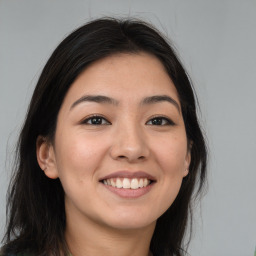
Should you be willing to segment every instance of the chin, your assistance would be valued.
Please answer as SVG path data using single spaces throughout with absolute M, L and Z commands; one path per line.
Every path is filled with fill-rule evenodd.
M 132 229 L 139 229 L 147 227 L 153 225 L 155 225 L 157 218 L 158 217 L 152 216 L 146 216 L 145 214 L 141 213 L 133 213 L 121 212 L 121 214 L 113 214 L 109 220 L 107 221 L 108 225 L 114 228 L 119 229 L 123 229 L 127 230 Z
M 124 222 L 120 222 L 114 223 L 111 225 L 112 228 L 120 230 L 133 230 L 146 228 L 152 225 L 156 226 L 155 225 L 156 221 L 151 222 L 139 221 L 134 222 L 134 221 L 129 221 Z

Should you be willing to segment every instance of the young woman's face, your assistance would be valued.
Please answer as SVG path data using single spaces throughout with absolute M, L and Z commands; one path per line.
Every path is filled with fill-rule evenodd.
M 54 145 L 50 147 L 47 156 L 51 159 L 44 173 L 51 178 L 59 177 L 65 192 L 65 201 L 67 216 L 80 223 L 88 221 L 114 228 L 121 229 L 139 228 L 155 224 L 156 219 L 164 213 L 174 201 L 179 191 L 183 177 L 187 175 L 190 161 L 190 156 L 180 104 L 177 92 L 172 82 L 160 61 L 149 54 L 141 53 L 139 54 L 122 54 L 111 56 L 96 62 L 87 68 L 74 82 L 68 92 L 61 107 L 58 117 Z

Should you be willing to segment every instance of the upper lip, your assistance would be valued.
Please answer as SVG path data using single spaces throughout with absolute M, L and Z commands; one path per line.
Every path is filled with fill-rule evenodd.
M 112 173 L 101 178 L 100 177 L 100 181 L 113 178 L 131 178 L 129 179 L 136 178 L 146 178 L 152 181 L 155 181 L 156 179 L 156 178 L 149 174 L 143 171 L 134 171 L 136 172 L 130 171 L 118 171 L 113 173 Z

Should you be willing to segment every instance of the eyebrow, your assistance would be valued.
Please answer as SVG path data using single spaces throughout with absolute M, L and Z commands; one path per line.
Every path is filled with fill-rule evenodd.
M 142 103 L 143 105 L 146 104 L 146 105 L 149 104 L 153 104 L 161 102 L 168 102 L 172 104 L 176 107 L 180 114 L 180 107 L 177 101 L 170 97 L 171 96 L 163 95 L 154 95 L 156 96 L 145 97 L 147 98 L 143 99 Z
M 88 102 L 105 103 L 114 105 L 118 105 L 118 101 L 112 98 L 106 96 L 100 95 L 85 95 L 83 96 L 73 103 L 70 109 L 70 110 L 76 106 L 77 105 L 83 102 Z
M 101 95 L 84 95 L 73 103 L 70 108 L 70 110 L 72 109 L 79 104 L 83 102 L 88 102 L 105 103 L 118 106 L 119 102 L 117 100 L 110 97 L 105 96 Z M 162 102 L 168 102 L 174 105 L 180 113 L 180 107 L 177 101 L 176 101 L 172 98 L 170 96 L 164 95 L 156 95 L 148 97 L 147 97 L 142 100 L 141 105 L 145 105 L 154 104 Z

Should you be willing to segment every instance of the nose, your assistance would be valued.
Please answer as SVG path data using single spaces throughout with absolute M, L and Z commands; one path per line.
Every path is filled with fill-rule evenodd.
M 125 125 L 123 126 L 118 128 L 113 138 L 113 142 L 112 146 L 110 150 L 111 157 L 116 160 L 123 160 L 129 162 L 139 162 L 144 160 L 148 158 L 150 153 L 150 152 L 145 134 L 141 128 L 140 129 L 138 125 L 129 126 Z

